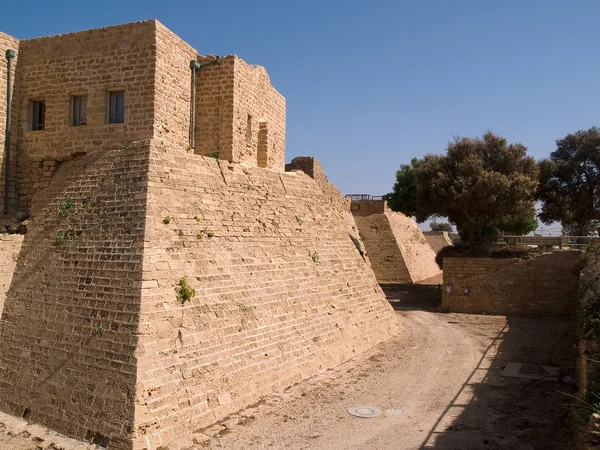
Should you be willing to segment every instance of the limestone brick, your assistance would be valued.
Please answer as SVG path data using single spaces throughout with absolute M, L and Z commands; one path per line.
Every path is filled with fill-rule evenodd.
M 448 232 L 444 231 L 426 231 L 422 233 L 429 243 L 436 254 L 442 249 L 447 246 L 454 245 L 449 237 Z
M 5 170 L 6 166 L 5 155 L 6 124 L 7 106 L 7 78 L 8 72 L 7 61 L 5 57 L 7 49 L 15 51 L 15 56 L 12 60 L 12 90 L 11 94 L 12 98 L 12 103 L 10 161 L 9 192 L 9 209 L 16 209 L 18 201 L 17 196 L 17 118 L 18 91 L 15 88 L 15 74 L 17 71 L 19 56 L 19 40 L 10 36 L 0 32 L 0 206 L 1 210 L 0 213 L 4 211 L 5 182 L 6 176 Z
M 10 286 L 13 277 L 13 273 L 15 268 L 17 259 L 23 242 L 23 235 L 13 234 L 0 234 L 0 316 L 1 316 L 5 300 L 6 294 Z
M 285 165 L 285 171 L 288 172 L 296 170 L 302 171 L 312 178 L 323 183 L 328 181 L 325 175 L 322 167 L 318 161 L 313 157 L 301 157 L 295 157 L 290 163 Z
M 45 164 L 56 165 L 83 153 L 126 146 L 131 142 L 156 138 L 170 143 L 172 149 L 178 148 L 204 155 L 215 154 L 224 160 L 283 171 L 285 146 L 285 99 L 272 86 L 264 68 L 247 64 L 235 55 L 220 58 L 215 65 L 205 64 L 215 61 L 215 56 L 203 56 L 156 20 L 152 20 L 117 26 L 20 41 L 0 33 L 0 46 L 18 48 L 19 60 L 18 71 L 15 59 L 13 142 L 15 148 L 13 177 L 11 187 L 13 208 L 30 207 L 34 194 L 47 187 L 55 167 L 44 168 Z M 108 123 L 110 91 L 124 91 L 124 123 Z M 87 100 L 87 123 L 81 126 L 72 126 L 72 96 L 84 96 Z M 45 124 L 43 130 L 32 130 L 33 101 L 43 101 L 45 106 Z M 202 63 L 202 68 L 196 73 L 194 126 L 192 131 L 192 97 L 190 60 Z M 2 64 L 1 81 L 6 82 L 6 65 Z M 0 112 L 0 119 L 5 116 L 6 104 L 4 100 Z M 194 150 L 190 145 L 191 132 L 195 138 Z
M 109 448 L 155 448 L 162 444 L 176 448 L 190 432 L 277 391 L 335 365 L 394 335 L 398 330 L 397 321 L 356 241 L 348 201 L 330 184 L 315 181 L 303 173 L 285 173 L 233 164 L 171 148 L 163 142 L 155 140 L 83 156 L 62 164 L 48 186 L 36 199 L 0 324 L 0 408 L 78 438 L 99 434 L 110 440 Z M 175 292 L 183 276 L 195 290 L 195 296 L 182 304 Z M 60 213 L 69 199 L 73 202 L 66 215 Z
M 158 443 L 175 439 L 189 428 L 202 427 L 272 392 L 311 376 L 348 358 L 387 338 L 396 331 L 392 310 L 385 301 L 373 273 L 348 234 L 355 234 L 348 213 L 348 203 L 332 185 L 317 182 L 302 174 L 289 174 L 225 163 L 194 155 L 175 155 L 167 149 L 158 146 L 152 148 L 143 279 L 152 284 L 142 290 L 138 373 L 139 423 L 135 428 L 144 430 L 144 438 Z M 196 291 L 196 296 L 183 304 L 175 300 L 176 282 L 185 276 Z
M 272 87 L 266 71 L 231 55 L 221 58 L 201 55 L 155 20 L 20 42 L 16 88 L 17 181 L 13 193 L 20 206 L 31 207 L 26 237 L 0 239 L 0 284 L 9 285 L 0 321 L 0 409 L 79 439 L 88 439 L 115 449 L 181 448 L 189 443 L 192 432 L 262 398 L 346 360 L 400 331 L 397 320 L 372 271 L 346 199 L 328 183 L 318 162 L 312 160 L 314 179 L 301 172 L 284 173 L 285 129 L 285 99 Z M 107 124 L 109 91 L 124 91 L 125 121 L 117 124 Z M 87 125 L 72 127 L 70 115 L 71 95 L 87 95 Z M 46 101 L 45 129 L 31 130 L 31 101 Z M 177 290 L 184 279 L 196 294 L 182 303 Z M 195 100 L 192 96 L 190 60 L 203 64 L 196 74 Z M 11 282 L 12 262 L 3 259 L 18 253 Z
M 414 220 L 396 212 L 391 211 L 384 200 L 360 200 L 351 202 L 351 209 L 374 272 L 379 282 L 414 283 L 435 276 L 441 272 L 435 261 L 435 253 Z
M 525 260 L 514 258 L 482 258 L 444 257 L 444 283 L 442 299 L 442 308 L 446 311 L 480 314 L 547 316 L 571 315 L 576 308 L 579 277 L 576 267 L 580 255 L 580 251 L 556 251 Z
M 91 433 L 111 437 L 111 448 L 128 448 L 125 443 L 132 433 L 136 383 L 136 348 L 138 337 L 140 289 L 146 207 L 148 147 L 134 146 L 127 149 L 116 149 L 93 153 L 66 163 L 58 170 L 48 188 L 40 192 L 38 201 L 34 205 L 0 322 L 0 409 L 82 439 Z

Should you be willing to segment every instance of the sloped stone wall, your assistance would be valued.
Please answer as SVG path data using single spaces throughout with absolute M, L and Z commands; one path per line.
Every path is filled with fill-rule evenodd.
M 352 211 L 374 272 L 379 282 L 414 283 L 437 275 L 441 272 L 435 261 L 435 254 L 414 220 L 399 213 L 391 211 L 387 206 L 384 200 L 361 200 L 352 202 Z
M 24 236 L 19 234 L 0 234 L 0 316 L 1 316 L 6 295 L 11 283 L 15 266 L 22 244 Z
M 153 148 L 150 173 L 147 228 L 143 277 L 137 397 L 139 402 L 136 430 L 145 430 L 139 441 L 149 440 L 153 446 L 185 437 L 188 431 L 205 425 L 259 399 L 267 393 L 279 390 L 337 364 L 386 339 L 398 331 L 396 320 L 368 264 L 353 241 L 356 235 L 348 209 L 348 203 L 332 185 L 318 182 L 301 173 L 283 173 L 231 164 L 195 155 L 171 152 L 159 145 Z M 182 304 L 176 297 L 177 284 L 183 276 L 195 290 L 195 297 Z
M 436 254 L 445 247 L 453 245 L 452 241 L 449 237 L 448 232 L 442 231 L 424 231 L 423 234 Z
M 140 289 L 146 206 L 147 166 L 147 147 L 135 146 L 130 148 L 96 152 L 63 164 L 46 190 L 41 193 L 32 210 L 30 220 L 0 321 L 0 409 L 80 439 L 101 436 L 110 438 L 111 448 L 127 448 L 133 428 L 136 374 L 136 349 L 138 336 Z
M 49 187 L 36 198 L 0 323 L 0 409 L 77 438 L 95 439 L 113 449 L 137 449 L 190 444 L 190 433 L 269 394 L 318 373 L 373 346 L 399 332 L 398 323 L 359 247 L 348 203 L 332 185 L 315 181 L 302 173 L 282 173 L 243 166 L 167 148 L 157 140 L 132 144 L 127 148 L 95 152 L 60 165 Z M 184 276 L 196 295 L 187 302 L 178 301 L 176 289 Z

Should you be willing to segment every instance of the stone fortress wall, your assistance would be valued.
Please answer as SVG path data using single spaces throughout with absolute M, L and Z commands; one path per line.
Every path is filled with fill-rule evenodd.
M 139 428 L 156 442 L 177 438 L 191 425 L 201 427 L 269 394 L 323 371 L 391 336 L 398 331 L 393 312 L 384 298 L 371 269 L 354 244 L 348 216 L 348 204 L 334 186 L 313 179 L 301 172 L 283 173 L 221 162 L 193 155 L 178 156 L 168 148 L 158 146 L 151 149 L 146 237 L 142 278 L 141 322 L 138 367 Z M 184 276 L 196 290 L 196 297 L 183 305 L 174 298 L 173 285 Z
M 10 36 L 0 32 L 0 61 L 4 61 L 0 66 L 0 209 L 0 215 L 4 212 L 6 169 L 5 152 L 6 124 L 8 104 L 7 93 L 7 76 L 8 72 L 7 61 L 5 58 L 7 51 L 11 50 L 15 52 L 15 56 L 12 60 L 12 76 L 14 81 L 14 74 L 18 68 L 19 52 L 19 40 Z M 17 142 L 16 135 L 11 134 L 10 147 L 10 153 L 14 156 L 10 158 L 9 179 L 10 184 L 9 199 L 9 205 L 10 209 L 16 209 L 18 200 L 17 197 L 17 160 L 16 156 Z M 17 110 L 15 106 L 18 102 L 18 94 L 13 80 L 11 91 L 12 101 L 11 128 L 16 131 Z
M 0 317 L 2 313 L 6 295 L 12 280 L 14 271 L 23 241 L 24 236 L 20 234 L 0 234 Z
M 444 272 L 444 282 L 442 300 L 442 307 L 444 311 L 478 314 L 521 315 L 532 316 L 553 316 L 570 315 L 575 311 L 578 297 L 579 277 L 577 266 L 580 256 L 580 251 L 555 251 L 524 260 L 516 258 L 491 258 L 445 257 L 443 262 Z
M 92 440 L 114 450 L 188 446 L 193 431 L 259 399 L 348 359 L 398 332 L 398 323 L 369 265 L 349 209 L 349 203 L 327 180 L 314 158 L 309 176 L 299 171 L 284 172 L 285 100 L 271 85 L 264 69 L 249 66 L 237 57 L 203 57 L 155 20 L 65 35 L 21 41 L 16 86 L 17 181 L 20 207 L 30 207 L 30 217 L 20 251 L 16 241 L 2 247 L 1 254 L 17 254 L 12 281 L 0 274 L 8 288 L 0 322 L 0 409 L 78 438 Z M 114 88 L 125 92 L 124 123 L 107 123 L 110 93 Z M 71 127 L 72 96 L 87 96 L 88 125 Z M 32 101 L 46 102 L 46 129 L 30 130 Z M 176 297 L 183 279 L 196 293 L 185 303 Z M 192 99 L 190 60 L 200 62 Z M 195 127 L 190 119 L 192 101 L 195 108 Z
M 445 247 L 453 245 L 452 241 L 446 231 L 426 231 L 422 233 L 429 243 L 436 254 Z
M 19 198 L 15 207 L 24 208 L 31 206 L 33 195 L 47 186 L 58 164 L 83 153 L 125 147 L 131 142 L 155 138 L 170 141 L 174 146 L 203 155 L 215 154 L 223 160 L 283 171 L 285 148 L 285 99 L 272 86 L 264 68 L 249 65 L 234 55 L 227 56 L 210 65 L 203 65 L 215 61 L 216 57 L 202 56 L 156 20 L 152 20 L 61 35 L 19 41 L 0 33 L 1 50 L 8 48 L 18 50 L 20 64 L 13 74 L 14 89 L 12 138 L 14 145 L 15 178 L 11 179 L 11 191 Z M 123 123 L 108 123 L 110 91 L 124 91 L 125 116 Z M 199 61 L 203 66 L 196 73 L 194 111 L 195 149 L 190 146 L 191 98 L 190 80 L 191 76 L 190 61 Z M 87 100 L 87 124 L 73 127 L 73 96 L 84 96 Z M 45 124 L 43 130 L 32 130 L 33 101 L 43 101 L 45 105 Z M 6 84 L 6 70 L 3 66 L 2 81 Z M 5 115 L 5 100 L 0 115 Z
M 430 278 L 441 273 L 435 261 L 435 253 L 414 220 L 400 213 L 391 211 L 384 200 L 352 200 L 351 209 L 374 272 L 379 282 L 413 283 Z

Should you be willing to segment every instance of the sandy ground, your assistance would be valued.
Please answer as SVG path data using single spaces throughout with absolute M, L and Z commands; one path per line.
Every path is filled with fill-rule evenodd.
M 500 374 L 508 362 L 532 363 L 561 367 L 563 376 L 572 376 L 574 361 L 572 321 L 564 319 L 536 319 L 437 313 L 439 294 L 436 284 L 414 286 L 388 285 L 383 288 L 400 317 L 404 328 L 399 335 L 352 360 L 276 395 L 271 396 L 211 427 L 197 432 L 194 449 L 438 449 L 442 450 L 467 449 L 575 449 L 574 428 L 567 413 L 572 384 L 549 379 L 531 380 L 504 377 Z M 37 436 L 46 431 L 41 427 L 26 425 L 7 416 L 0 416 L 0 449 L 45 449 L 54 438 L 55 448 L 74 449 L 94 448 L 75 441 L 56 441 L 54 435 Z M 366 405 L 378 407 L 383 413 L 375 418 L 356 418 L 347 412 L 348 407 Z

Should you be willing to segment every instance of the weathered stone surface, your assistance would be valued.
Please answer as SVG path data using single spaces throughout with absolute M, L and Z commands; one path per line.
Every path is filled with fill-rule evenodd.
M 4 212 L 5 178 L 5 156 L 6 122 L 8 106 L 7 99 L 7 79 L 8 73 L 7 69 L 6 50 L 11 50 L 15 51 L 15 56 L 12 60 L 12 102 L 10 152 L 12 156 L 10 159 L 9 196 L 9 207 L 11 210 L 17 207 L 18 202 L 17 193 L 17 158 L 15 157 L 17 150 L 17 123 L 18 113 L 16 97 L 17 91 L 15 87 L 15 74 L 18 68 L 19 52 L 19 40 L 13 37 L 0 32 L 0 59 L 2 66 L 0 70 L 0 176 L 0 211 Z
M 442 308 L 447 311 L 480 314 L 551 316 L 569 315 L 575 311 L 579 284 L 579 276 L 575 267 L 579 259 L 580 251 L 556 251 L 526 260 L 514 258 L 478 258 L 448 257 L 444 258 L 444 281 L 442 301 Z
M 27 211 L 18 211 L 18 212 L 14 214 L 14 218 L 21 221 L 27 219 L 29 215 Z
M 193 444 L 193 431 L 259 399 L 348 359 L 398 332 L 398 325 L 362 250 L 347 200 L 323 178 L 283 172 L 285 144 L 285 100 L 271 85 L 264 68 L 249 66 L 233 54 L 201 68 L 196 75 L 196 127 L 191 126 L 190 59 L 207 65 L 217 59 L 201 55 L 155 20 L 20 42 L 15 127 L 20 151 L 15 179 L 11 181 L 11 212 L 32 207 L 21 251 L 15 244 L 0 253 L 19 253 L 0 321 L 0 409 L 80 439 L 88 439 L 113 449 L 172 448 Z M 107 106 L 110 91 L 125 91 L 125 123 L 109 124 Z M 87 95 L 87 125 L 69 127 L 72 95 Z M 46 100 L 45 130 L 31 131 L 30 99 Z M 176 295 L 185 279 L 191 299 Z M 0 266 L 12 275 L 12 265 L 0 260 Z M 197 139 L 193 150 L 189 144 L 191 134 Z
M 188 154 L 178 154 L 155 145 L 151 153 L 146 234 L 142 281 L 156 281 L 142 290 L 139 353 L 138 426 L 152 442 L 165 442 L 175 438 L 189 428 L 199 428 L 244 406 L 255 402 L 268 392 L 277 391 L 334 365 L 389 337 L 397 330 L 393 313 L 386 301 L 369 266 L 361 256 L 350 236 L 352 223 L 346 199 L 330 184 L 316 181 L 301 173 L 288 174 L 231 164 Z M 182 304 L 176 300 L 174 289 L 184 275 L 195 289 L 196 297 Z M 176 417 L 168 414 L 174 403 L 178 405 Z
M 25 413 L 27 419 L 80 439 L 92 433 L 115 437 L 114 442 L 131 436 L 134 413 L 136 382 L 136 347 L 138 339 L 140 296 L 139 284 L 144 242 L 145 198 L 149 149 L 139 146 L 125 151 L 116 150 L 92 154 L 62 167 L 48 188 L 39 194 L 39 201 L 34 204 L 28 232 L 25 236 L 0 321 L 0 350 L 3 355 L 0 365 L 0 409 L 20 417 Z M 67 199 L 73 200 L 73 205 L 64 217 L 57 213 L 58 206 Z
M 1 316 L 7 292 L 10 286 L 13 277 L 13 273 L 23 240 L 23 235 L 13 234 L 0 234 L 0 314 Z
M 167 148 L 154 140 L 151 144 L 132 144 L 129 148 L 92 154 L 62 165 L 34 208 L 0 326 L 0 344 L 5 358 L 0 362 L 0 408 L 19 416 L 26 410 L 28 418 L 80 439 L 92 432 L 110 438 L 110 448 L 136 448 L 184 440 L 193 430 L 338 363 L 397 333 L 397 322 L 369 266 L 353 242 L 348 201 L 330 184 L 318 182 L 301 173 L 283 173 L 237 165 Z M 176 298 L 176 289 L 183 276 L 195 290 L 195 296 L 184 304 Z M 68 197 L 74 204 L 64 217 L 57 213 L 59 206 Z
M 87 153 L 127 147 L 131 142 L 155 138 L 169 142 L 169 146 L 204 155 L 214 154 L 224 160 L 283 171 L 285 150 L 285 98 L 272 87 L 264 68 L 247 64 L 235 55 L 224 56 L 214 65 L 215 57 L 203 56 L 156 20 L 140 22 L 55 36 L 21 40 L 0 33 L 0 51 L 15 49 L 19 57 L 13 61 L 13 115 L 11 149 L 10 210 L 30 207 L 35 194 L 47 187 L 59 164 Z M 125 118 L 123 123 L 109 123 L 108 99 L 111 91 L 124 91 Z M 87 97 L 87 124 L 72 127 L 72 99 L 74 95 Z M 31 100 L 43 100 L 45 104 L 45 125 L 43 130 L 31 130 Z M 190 114 L 192 95 L 190 81 L 190 60 L 196 60 L 204 65 L 197 72 L 195 88 L 195 126 L 191 131 Z M 6 89 L 0 89 L 0 145 L 5 143 Z M 6 70 L 1 70 L 0 83 L 6 87 Z M 190 148 L 190 133 L 195 136 L 195 149 Z M 4 186 L 4 172 L 0 171 L 0 185 Z M 0 163 L 4 166 L 2 153 Z
M 442 249 L 447 246 L 454 245 L 449 237 L 447 232 L 443 231 L 426 231 L 422 233 L 429 243 L 436 254 Z
M 414 283 L 437 275 L 441 272 L 435 261 L 435 254 L 414 220 L 389 209 L 384 200 L 361 200 L 352 202 L 352 213 L 356 222 L 374 272 L 379 282 Z

